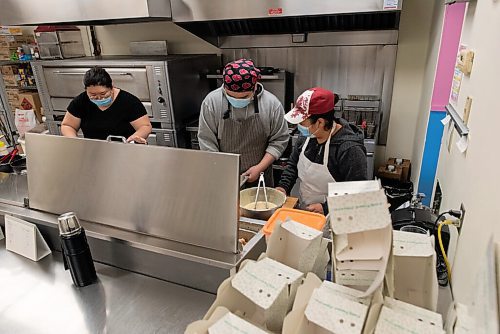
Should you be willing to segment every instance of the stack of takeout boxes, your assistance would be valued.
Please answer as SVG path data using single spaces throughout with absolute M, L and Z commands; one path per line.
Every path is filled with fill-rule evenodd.
M 427 264 L 429 236 L 417 236 L 423 244 L 413 250 L 408 246 L 408 253 L 392 250 L 392 230 L 386 197 L 378 181 L 331 184 L 329 202 L 332 241 L 323 238 L 323 232 L 290 219 L 277 221 L 269 238 L 267 250 L 257 261 L 247 260 L 242 263 L 237 273 L 225 280 L 219 287 L 216 299 L 202 320 L 196 321 L 187 327 L 186 334 L 267 333 L 300 334 L 377 334 L 388 333 L 439 334 L 443 333 L 441 316 L 431 311 L 390 298 L 395 291 L 402 296 L 411 295 L 410 286 L 393 282 L 393 276 L 399 271 L 393 266 L 398 263 L 403 269 L 413 265 L 417 271 Z M 424 299 L 412 298 L 417 302 L 431 300 L 424 288 L 433 282 L 427 282 L 416 286 L 415 294 L 423 295 Z M 331 253 L 334 274 L 332 282 L 323 280 Z M 412 243 L 411 236 L 397 234 L 393 237 L 397 242 L 394 247 L 399 247 L 406 242 Z
M 332 250 L 333 278 L 336 283 L 365 291 L 366 295 L 372 294 L 376 290 L 382 286 L 387 272 L 388 294 L 392 296 L 392 272 L 391 268 L 392 228 L 387 199 L 383 189 L 378 181 L 367 181 L 363 182 L 355 182 L 333 183 L 329 185 L 329 193 L 328 202 L 333 244 Z

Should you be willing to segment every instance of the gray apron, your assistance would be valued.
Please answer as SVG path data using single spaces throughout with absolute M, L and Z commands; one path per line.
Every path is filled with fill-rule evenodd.
M 231 111 L 229 101 L 226 100 L 228 104 L 227 110 L 223 115 L 223 124 L 222 133 L 220 134 L 219 147 L 220 152 L 240 154 L 240 174 L 246 172 L 249 168 L 258 164 L 265 155 L 268 144 L 268 138 L 266 134 L 264 126 L 260 118 L 257 91 L 253 101 L 255 114 L 241 121 L 236 121 L 230 117 Z M 266 186 L 270 187 L 274 186 L 273 180 L 272 165 L 264 173 Z M 246 183 L 245 188 L 257 186 L 258 180 L 256 182 Z

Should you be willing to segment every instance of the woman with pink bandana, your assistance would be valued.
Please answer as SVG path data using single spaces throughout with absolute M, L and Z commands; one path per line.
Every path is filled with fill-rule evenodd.
M 264 89 L 263 85 L 257 81 L 260 76 L 259 71 L 251 60 L 239 59 L 226 65 L 223 72 L 223 85 L 207 95 L 201 106 L 198 137 L 200 150 L 240 154 L 240 173 L 248 177 L 248 185 L 250 186 L 257 181 L 261 172 L 265 173 L 266 185 L 273 186 L 272 171 L 272 163 L 281 156 L 288 144 L 289 137 L 287 124 L 284 119 L 284 109 L 279 100 L 272 94 Z

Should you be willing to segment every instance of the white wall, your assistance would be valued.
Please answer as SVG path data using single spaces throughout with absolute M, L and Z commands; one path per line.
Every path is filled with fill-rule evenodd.
M 427 129 L 430 111 L 438 58 L 439 54 L 445 7 L 440 1 L 435 1 L 434 7 L 434 13 L 432 20 L 428 52 L 425 61 L 425 68 L 421 93 L 420 100 L 418 104 L 418 111 L 415 134 L 413 142 L 412 169 L 412 177 L 416 188 L 418 185 Z
M 130 55 L 129 42 L 134 41 L 161 40 L 166 40 L 169 42 L 168 47 L 168 52 L 172 54 L 201 53 L 220 53 L 218 48 L 198 37 L 177 26 L 171 22 L 150 22 L 148 23 L 141 23 L 100 26 L 96 27 L 96 32 L 98 40 L 100 41 L 103 55 Z
M 388 137 L 385 155 L 386 158 L 393 157 L 411 158 L 414 156 L 416 124 L 420 113 L 422 112 L 421 101 L 424 85 L 424 79 L 428 65 L 428 52 L 430 44 L 431 24 L 437 1 L 433 0 L 404 0 L 401 18 L 399 36 L 399 42 L 390 119 Z
M 454 145 L 450 154 L 446 147 L 442 144 L 437 176 L 443 191 L 442 209 L 459 208 L 462 201 L 467 209 L 453 273 L 453 288 L 456 299 L 463 303 L 470 303 L 475 292 L 475 274 L 486 246 L 489 237 L 495 233 L 496 240 L 500 240 L 500 222 L 498 222 L 498 206 L 500 202 L 500 161 L 499 148 L 497 140 L 500 121 L 500 111 L 498 105 L 498 81 L 500 77 L 500 69 L 499 65 L 500 51 L 500 1 L 487 0 L 470 3 L 464 24 L 462 42 L 476 51 L 472 75 L 463 79 L 458 106 L 458 110 L 463 110 L 465 99 L 468 95 L 473 97 L 472 109 L 469 121 L 470 135 L 469 146 L 466 154 L 461 154 Z M 447 140 L 443 137 L 443 143 Z

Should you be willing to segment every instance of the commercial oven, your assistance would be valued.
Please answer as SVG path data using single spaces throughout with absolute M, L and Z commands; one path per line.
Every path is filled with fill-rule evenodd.
M 215 55 L 173 55 L 164 57 L 88 57 L 76 59 L 53 61 L 41 61 L 33 62 L 33 67 L 46 116 L 49 130 L 51 134 L 60 134 L 60 125 L 70 101 L 84 90 L 83 77 L 86 71 L 94 66 L 100 66 L 106 69 L 112 78 L 115 86 L 131 93 L 141 100 L 147 112 L 153 126 L 153 131 L 148 140 L 149 143 L 163 146 L 186 147 L 186 135 L 185 128 L 188 123 L 198 119 L 201 103 L 210 90 L 207 74 L 217 69 L 220 65 L 219 58 Z

